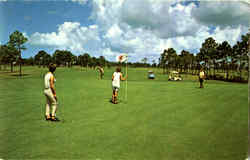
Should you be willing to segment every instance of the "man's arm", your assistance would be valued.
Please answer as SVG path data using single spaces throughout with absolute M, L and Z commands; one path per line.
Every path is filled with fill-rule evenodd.
M 128 76 L 124 77 L 123 76 L 121 73 L 120 78 L 122 81 L 126 80 Z
M 55 88 L 54 83 L 54 76 L 51 76 L 50 81 L 50 87 L 55 98 L 57 100 Z

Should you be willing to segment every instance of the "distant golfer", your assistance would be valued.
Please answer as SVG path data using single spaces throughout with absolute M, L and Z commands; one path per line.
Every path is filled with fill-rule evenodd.
M 112 78 L 112 88 L 113 92 L 112 97 L 112 103 L 116 104 L 118 103 L 117 100 L 118 95 L 118 91 L 120 87 L 120 81 L 122 80 L 126 80 L 127 76 L 126 75 L 126 79 L 125 76 L 124 78 L 121 72 L 121 68 L 119 67 L 117 67 L 116 70 L 117 71 L 113 73 Z
M 104 73 L 104 68 L 103 70 L 102 66 L 98 66 L 97 68 L 99 72 L 100 76 L 100 79 L 103 79 Z
M 204 68 L 201 68 L 199 74 L 199 76 L 200 88 L 204 88 L 203 84 L 205 77 L 205 73 L 203 69 Z
M 57 108 L 57 98 L 55 89 L 55 85 L 54 85 L 56 80 L 54 75 L 52 74 L 54 73 L 56 69 L 56 65 L 51 63 L 50 65 L 49 63 L 49 72 L 45 75 L 44 80 L 45 87 L 44 92 L 46 99 L 46 106 L 45 119 L 48 120 L 55 121 L 59 121 L 59 119 L 55 117 L 56 112 Z

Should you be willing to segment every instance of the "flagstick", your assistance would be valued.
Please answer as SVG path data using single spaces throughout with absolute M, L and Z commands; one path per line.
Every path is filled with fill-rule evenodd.
M 127 88 L 128 86 L 127 81 L 128 69 L 128 65 L 126 60 L 126 88 L 125 99 L 127 104 Z

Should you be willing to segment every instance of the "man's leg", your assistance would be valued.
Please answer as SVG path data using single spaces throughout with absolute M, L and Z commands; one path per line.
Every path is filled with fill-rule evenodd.
M 51 105 L 50 100 L 48 96 L 48 90 L 45 90 L 44 92 L 46 99 L 45 115 L 45 119 L 48 120 L 52 119 L 51 118 L 50 113 L 50 109 Z
M 50 101 L 51 105 L 50 105 L 52 109 L 51 118 L 52 121 L 59 121 L 55 116 L 57 109 L 57 102 L 53 95 L 51 91 L 50 90 L 49 96 L 48 96 Z
M 58 120 L 60 119 L 56 118 L 57 104 L 57 103 L 54 104 L 53 102 L 52 107 L 52 113 L 51 120 L 54 121 L 60 121 Z
M 115 89 L 115 104 L 119 103 L 117 101 L 118 93 L 118 89 Z
M 47 100 L 46 107 L 46 111 L 45 116 L 46 120 L 50 120 L 51 119 L 50 112 L 50 107 L 51 105 L 47 97 L 45 98 L 47 99 L 46 102 Z
M 204 88 L 203 83 L 203 81 L 205 80 L 201 79 L 201 88 Z
M 112 103 L 115 103 L 115 90 L 116 89 L 112 88 L 113 89 L 112 92 Z

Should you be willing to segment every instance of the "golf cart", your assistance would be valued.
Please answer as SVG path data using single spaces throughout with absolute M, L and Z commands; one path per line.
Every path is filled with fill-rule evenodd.
M 149 70 L 151 71 L 148 71 L 148 79 L 155 79 L 155 75 L 153 71 Z
M 181 81 L 182 79 L 180 75 L 179 76 L 179 72 L 175 71 L 170 71 L 168 80 L 171 81 Z

